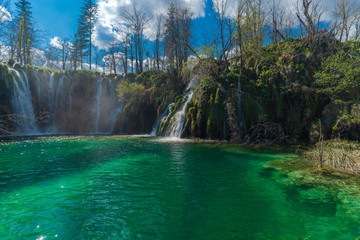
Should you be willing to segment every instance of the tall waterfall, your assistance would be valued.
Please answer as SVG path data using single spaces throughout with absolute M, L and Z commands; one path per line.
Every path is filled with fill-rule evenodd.
M 170 103 L 172 104 L 169 104 L 161 116 L 158 118 L 156 123 L 151 133 L 150 132 L 150 136 L 156 136 L 158 129 L 159 126 L 162 120 L 169 114 L 170 110 L 171 107 L 174 106 L 174 103 Z
M 48 98 L 49 103 L 49 110 L 50 112 L 53 108 L 54 98 L 54 73 L 52 73 L 50 74 L 49 83 L 48 93 L 49 99 Z
M 63 75 L 60 80 L 56 91 L 56 95 L 55 96 L 54 81 L 54 73 L 50 73 L 49 86 L 49 104 L 50 124 L 47 131 L 49 133 L 58 133 L 58 130 L 56 124 L 56 120 L 58 107 L 59 99 L 61 96 L 63 88 L 63 83 L 65 75 L 63 73 Z
M 69 108 L 69 119 L 71 122 L 72 118 L 72 101 L 73 97 L 72 95 L 73 93 L 74 81 L 72 78 L 71 82 L 69 96 L 69 105 L 68 110 Z
M 55 114 L 56 115 L 59 103 L 59 99 L 62 97 L 63 89 L 63 81 L 64 83 L 65 74 L 63 74 L 59 82 L 56 95 Z
M 238 80 L 238 87 L 237 91 L 238 103 L 237 107 L 239 119 L 239 126 L 241 130 L 244 126 L 243 118 L 241 97 L 242 97 L 242 93 L 241 84 L 240 77 Z
M 113 133 L 115 129 L 116 121 L 119 115 L 123 112 L 124 108 L 124 100 L 121 100 L 121 101 L 119 104 L 116 95 L 116 90 L 114 85 L 113 82 L 110 82 L 111 96 L 110 96 L 113 102 L 114 106 L 118 106 L 117 107 L 113 112 L 111 117 L 112 119 L 112 123 L 110 128 L 110 132 L 108 133 Z
M 38 93 L 38 107 L 40 112 L 41 104 L 41 83 L 40 79 L 38 75 L 39 71 L 37 69 L 35 76 L 37 80 L 37 83 L 38 87 L 37 85 L 38 89 L 37 87 Z
M 102 83 L 103 79 L 102 78 L 98 81 L 97 86 L 97 106 L 96 117 L 95 132 L 98 133 L 99 133 L 99 127 L 100 111 L 101 103 L 102 87 Z
M 158 130 L 156 129 L 162 121 L 163 122 L 168 121 L 169 123 L 168 127 L 166 128 L 164 133 L 164 129 L 161 129 L 162 133 L 172 138 L 180 138 L 184 127 L 185 121 L 185 114 L 187 104 L 192 100 L 193 94 L 193 88 L 199 85 L 199 81 L 197 77 L 193 77 L 195 78 L 192 78 L 187 87 L 184 94 L 184 100 L 182 104 L 182 108 L 179 110 L 173 115 L 172 115 L 170 120 L 169 118 L 170 116 L 166 116 L 161 119 L 159 123 L 156 124 L 155 129 L 153 129 L 152 135 L 156 135 L 156 134 Z M 171 105 L 169 105 L 168 109 L 170 109 Z
M 46 70 L 36 68 L 15 70 L 6 66 L 9 71 L 3 73 L 8 75 L 13 80 L 5 85 L 8 90 L 4 92 L 8 95 L 3 94 L 11 107 L 6 109 L 10 121 L 7 127 L 8 131 L 18 135 L 23 134 L 29 135 L 33 134 L 92 133 L 99 133 L 110 134 L 114 132 L 114 129 L 120 129 L 116 120 L 123 111 L 124 107 L 124 102 L 119 102 L 116 92 L 116 84 L 118 80 L 112 76 L 104 78 L 98 74 L 63 72 L 53 72 Z
M 171 130 L 170 137 L 176 138 L 180 138 L 184 125 L 185 117 L 185 112 L 187 104 L 191 101 L 193 96 L 193 92 L 192 91 L 186 95 L 186 99 L 181 110 L 177 112 L 174 116 L 174 122 L 171 127 Z
M 29 84 L 28 79 L 25 73 L 23 73 L 24 77 L 17 71 L 13 69 L 10 69 L 13 79 L 13 95 L 12 100 L 13 110 L 16 117 L 17 125 L 16 133 L 25 134 L 35 134 L 39 133 L 39 132 L 32 103 L 30 87 Z

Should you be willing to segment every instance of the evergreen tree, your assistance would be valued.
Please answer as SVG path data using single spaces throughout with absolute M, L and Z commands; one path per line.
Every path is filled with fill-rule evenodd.
M 31 3 L 26 0 L 19 0 L 15 3 L 16 9 L 16 15 L 15 19 L 17 26 L 18 32 L 16 38 L 17 54 L 17 58 L 20 63 L 29 64 L 31 63 L 30 51 L 34 44 L 34 27 L 32 14 L 31 9 Z
M 84 51 L 88 50 L 90 70 L 91 70 L 92 56 L 92 35 L 95 23 L 96 23 L 97 17 L 97 5 L 94 0 L 85 0 L 82 7 L 81 8 L 81 15 L 78 21 L 78 30 L 77 34 L 79 39 L 79 47 Z M 81 66 L 83 62 L 82 58 L 83 54 L 82 53 L 81 56 Z
M 165 30 L 164 34 L 165 36 L 164 40 L 165 54 L 168 60 L 169 65 L 171 69 L 175 67 L 174 64 L 175 60 L 176 42 L 177 33 L 176 22 L 176 16 L 175 3 L 171 2 L 167 10 L 167 17 L 165 23 Z

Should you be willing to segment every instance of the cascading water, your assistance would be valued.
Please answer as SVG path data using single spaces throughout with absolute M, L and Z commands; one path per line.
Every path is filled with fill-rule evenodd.
M 95 80 L 84 83 L 79 81 L 76 76 L 66 73 L 54 73 L 50 71 L 41 70 L 34 68 L 33 75 L 29 75 L 21 69 L 17 70 L 10 68 L 10 74 L 13 79 L 11 86 L 11 105 L 12 109 L 9 116 L 13 123 L 8 127 L 10 132 L 18 135 L 23 134 L 27 135 L 38 134 L 49 134 L 68 133 L 101 133 L 110 134 L 114 132 L 117 124 L 116 120 L 123 111 L 124 107 L 124 102 L 119 102 L 117 97 L 115 85 L 117 79 L 108 79 L 104 80 L 99 78 Z M 88 91 L 82 86 L 89 86 L 94 87 L 95 91 Z M 80 106 L 88 106 L 83 108 Z
M 59 101 L 62 95 L 63 91 L 63 84 L 65 76 L 65 74 L 63 74 L 60 80 L 58 85 L 55 100 L 56 98 L 54 108 L 55 109 L 51 110 L 53 116 L 52 117 L 52 123 L 51 132 L 56 133 L 58 133 L 58 128 L 57 130 L 56 123 L 57 113 L 59 105 Z
M 113 119 L 111 128 L 111 132 L 109 133 L 113 133 L 115 129 L 116 121 L 119 115 L 123 112 L 124 106 L 123 100 L 120 104 L 120 106 L 113 112 L 113 116 L 112 120 Z
M 239 77 L 238 82 L 238 88 L 237 92 L 238 102 L 237 108 L 239 117 L 239 127 L 242 128 L 243 128 L 244 123 L 243 125 L 242 110 L 241 99 L 242 95 L 241 82 Z
M 68 110 L 69 108 L 69 116 L 68 114 L 69 117 L 70 122 L 72 119 L 72 99 L 73 89 L 74 81 L 72 78 L 71 82 L 69 96 L 69 105 Z
M 14 86 L 13 87 L 13 96 L 12 101 L 14 114 L 16 115 L 17 124 L 18 124 L 17 128 L 16 133 L 21 134 L 38 134 L 39 132 L 31 99 L 31 93 L 27 76 L 23 71 L 23 78 L 20 73 L 14 69 L 10 69 L 13 79 Z
M 41 82 L 39 77 L 38 76 L 39 71 L 37 69 L 35 76 L 37 80 L 38 90 L 37 88 L 38 92 L 38 106 L 40 112 L 41 106 Z
M 48 98 L 49 104 L 49 112 L 51 112 L 53 108 L 54 98 L 54 73 L 52 73 L 50 74 L 49 83 L 48 94 L 49 100 Z
M 56 119 L 57 113 L 58 101 L 63 87 L 64 74 L 62 77 L 59 82 L 56 93 L 56 95 L 55 96 L 54 81 L 54 73 L 52 73 L 50 74 L 49 85 L 49 108 L 50 120 L 50 124 L 47 131 L 49 133 L 58 133 L 58 130 L 56 126 Z
M 158 132 L 158 128 L 162 120 L 169 114 L 170 110 L 171 107 L 174 106 L 174 103 L 170 103 L 172 104 L 169 104 L 162 115 L 158 118 L 156 123 L 151 133 L 150 132 L 150 136 L 156 136 L 157 132 Z
M 168 118 L 170 116 L 164 117 L 163 117 L 159 124 L 163 121 L 167 121 L 169 120 L 170 122 L 169 126 L 166 130 L 165 134 L 170 137 L 173 138 L 180 138 L 184 127 L 185 119 L 185 112 L 187 104 L 192 100 L 193 94 L 193 88 L 199 85 L 199 82 L 197 77 L 193 77 L 195 78 L 192 78 L 187 87 L 184 95 L 184 99 L 185 99 L 182 105 L 182 108 L 175 113 L 176 114 L 172 116 L 170 120 Z M 157 128 L 155 133 L 156 135 L 157 130 Z M 169 110 L 171 106 L 170 104 L 169 108 Z M 153 132 L 155 131 L 154 129 Z
M 63 84 L 65 76 L 65 74 L 63 74 L 59 82 L 56 95 L 55 113 L 55 115 L 56 115 L 59 103 L 59 99 L 61 98 L 63 91 Z
M 193 96 L 193 92 L 192 91 L 186 95 L 186 99 L 181 110 L 177 112 L 174 116 L 174 121 L 171 127 L 170 136 L 170 137 L 175 138 L 180 138 L 184 125 L 185 117 L 185 112 L 187 104 L 191 101 Z
M 110 83 L 110 97 L 114 106 L 118 106 L 112 113 L 112 123 L 109 130 L 110 130 L 109 133 L 113 133 L 115 129 L 116 121 L 119 115 L 123 112 L 124 106 L 124 102 L 122 99 L 120 103 L 119 104 L 116 95 L 116 90 L 114 85 L 112 81 Z
M 100 111 L 101 102 L 102 88 L 102 84 L 103 80 L 101 77 L 97 84 L 97 103 L 96 120 L 95 129 L 96 133 L 99 133 L 99 127 Z

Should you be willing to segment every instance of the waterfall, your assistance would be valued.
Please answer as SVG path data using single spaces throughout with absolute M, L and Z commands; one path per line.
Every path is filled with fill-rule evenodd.
M 61 78 L 58 85 L 57 90 L 55 95 L 54 82 L 54 73 L 50 73 L 49 86 L 49 110 L 50 120 L 50 124 L 47 131 L 49 133 L 58 133 L 58 131 L 56 125 L 57 112 L 58 104 L 59 99 L 62 92 L 63 86 L 64 74 Z
M 54 89 L 54 73 L 50 73 L 49 82 L 48 95 L 48 99 L 49 121 L 49 125 L 47 131 L 47 133 L 55 133 L 56 131 L 55 125 L 53 124 L 54 122 L 53 109 L 54 111 L 54 100 L 55 96 Z
M 100 132 L 99 131 L 99 127 L 100 111 L 101 102 L 102 88 L 102 83 L 103 79 L 102 78 L 98 81 L 97 86 L 97 104 L 96 121 L 96 133 Z
M 63 74 L 59 82 L 56 95 L 55 113 L 55 118 L 56 116 L 57 110 L 58 108 L 59 100 L 62 95 L 63 91 L 63 84 L 65 76 L 65 74 Z
M 63 74 L 59 82 L 57 89 L 55 100 L 55 105 L 53 111 L 52 109 L 53 114 L 52 121 L 53 119 L 52 128 L 52 132 L 58 132 L 56 125 L 57 113 L 59 105 L 59 99 L 61 98 L 63 91 L 63 84 L 65 76 L 65 74 Z
M 49 83 L 48 93 L 49 107 L 49 112 L 51 112 L 53 108 L 54 94 L 54 73 L 52 73 L 50 74 Z
M 238 80 L 238 90 L 237 90 L 238 103 L 237 107 L 239 119 L 239 125 L 240 129 L 242 129 L 244 125 L 242 113 L 242 107 L 241 103 L 242 105 L 241 99 L 242 95 L 241 84 L 240 77 Z
M 112 123 L 111 130 L 110 134 L 114 132 L 116 123 L 116 121 L 119 115 L 123 112 L 124 106 L 123 100 L 120 104 L 120 106 L 113 112 L 113 116 L 112 120 L 113 119 Z
M 41 109 L 41 85 L 40 78 L 38 76 L 38 71 L 37 69 L 35 76 L 37 80 L 37 83 L 38 87 L 37 85 L 38 90 L 37 88 L 38 92 L 38 106 L 39 110 L 38 110 L 40 113 Z
M 193 91 L 192 91 L 194 87 L 199 86 L 200 83 L 198 77 L 193 77 L 195 78 L 192 78 L 187 87 L 184 94 L 184 100 L 182 104 L 182 108 L 179 110 L 169 119 L 169 116 L 165 116 L 161 119 L 159 123 L 156 123 L 155 128 L 151 134 L 156 136 L 157 129 L 160 123 L 164 121 L 169 121 L 169 125 L 166 130 L 166 136 L 170 136 L 172 138 L 180 138 L 181 135 L 184 127 L 185 119 L 185 113 L 187 104 L 192 100 L 193 95 Z M 168 110 L 170 110 L 171 105 L 169 105 Z
M 68 107 L 69 111 L 69 116 L 68 114 L 69 118 L 70 122 L 72 119 L 72 97 L 73 87 L 74 81 L 72 77 L 71 82 L 71 83 L 69 95 L 69 109 Z
M 27 75 L 23 72 L 24 77 L 22 77 L 20 73 L 14 69 L 10 69 L 13 79 L 14 86 L 13 87 L 13 96 L 12 101 L 14 114 L 16 115 L 16 119 L 18 126 L 17 133 L 22 134 L 35 134 L 39 133 L 38 127 L 36 121 L 35 115 L 31 99 L 31 93 Z M 16 75 L 14 77 L 13 73 Z
M 151 133 L 150 132 L 150 136 L 156 136 L 158 129 L 159 126 L 161 122 L 169 113 L 171 107 L 174 106 L 174 103 L 170 103 L 172 104 L 169 104 L 161 116 L 158 118 L 156 123 Z
M 181 110 L 177 112 L 174 116 L 174 121 L 171 127 L 170 137 L 176 138 L 180 138 L 184 125 L 185 117 L 185 112 L 187 104 L 191 101 L 193 96 L 193 92 L 192 91 L 186 95 L 186 99 Z
M 123 112 L 124 106 L 124 102 L 122 99 L 119 105 L 118 104 L 118 102 L 116 94 L 116 90 L 114 85 L 112 81 L 110 83 L 111 92 L 111 96 L 110 96 L 113 102 L 114 106 L 118 106 L 115 110 L 112 114 L 112 123 L 110 127 L 110 134 L 114 132 L 116 123 L 116 121 L 119 115 Z
M 226 114 L 224 111 L 223 124 L 223 137 L 225 141 L 226 139 Z

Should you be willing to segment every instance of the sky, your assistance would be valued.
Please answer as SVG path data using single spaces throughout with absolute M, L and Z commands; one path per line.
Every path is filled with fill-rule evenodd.
M 44 36 L 46 44 L 36 46 L 41 50 L 45 50 L 49 45 L 59 48 L 61 39 L 71 41 L 77 29 L 77 20 L 80 14 L 80 10 L 84 0 L 30 0 L 32 7 L 32 11 L 35 22 L 42 36 Z M 97 0 L 99 14 L 99 18 L 95 26 L 95 33 L 92 40 L 95 47 L 106 50 L 111 42 L 117 42 L 122 38 L 119 32 L 114 31 L 114 26 L 122 25 L 120 14 L 123 9 L 130 4 L 132 0 Z M 196 49 L 204 45 L 212 43 L 218 36 L 217 31 L 217 23 L 215 19 L 215 14 L 212 8 L 212 3 L 221 0 L 182 0 L 185 6 L 189 8 L 194 13 L 192 46 Z M 166 11 L 168 0 L 134 0 L 138 8 L 145 9 L 148 15 L 154 19 L 157 14 L 166 15 Z M 264 0 L 263 2 L 265 11 L 271 7 L 266 5 L 276 1 L 284 7 L 290 12 L 294 11 L 294 0 Z M 145 34 L 151 41 L 154 37 L 156 30 L 155 24 L 150 24 L 149 28 Z M 329 7 L 334 0 L 313 0 L 320 1 Z M 231 0 L 230 9 L 234 10 L 236 5 L 237 0 Z M 11 14 L 15 8 L 14 3 L 18 0 L 10 0 L 13 6 L 9 10 Z M 4 9 L 0 9 L 4 13 Z M 329 16 L 326 12 L 325 16 Z
M 79 15 L 79 11 L 82 4 L 82 0 L 31 0 L 33 15 L 34 18 L 40 28 L 49 34 L 49 37 L 59 36 L 63 38 L 68 38 L 73 35 L 76 31 L 76 21 Z
M 49 41 L 55 37 L 59 37 L 63 39 L 70 39 L 75 34 L 77 27 L 77 20 L 80 14 L 80 9 L 84 0 L 28 0 L 31 2 L 34 19 L 41 30 L 46 33 L 46 37 Z M 94 45 L 100 48 L 104 48 L 107 43 L 115 38 L 121 38 L 119 34 L 114 33 L 113 28 L 115 24 L 122 24 L 118 14 L 123 8 L 131 2 L 131 0 L 97 0 L 99 7 L 99 19 L 95 27 Z M 214 14 L 211 10 L 211 3 L 219 0 L 183 0 L 184 4 L 191 9 L 194 14 L 194 29 L 196 29 L 194 39 L 195 45 L 200 45 L 209 41 L 208 37 L 214 35 L 214 29 L 216 29 L 216 22 L 214 18 Z M 155 16 L 160 13 L 166 15 L 166 8 L 168 0 L 135 0 L 137 7 L 145 9 L 150 16 Z M 151 38 L 155 31 L 155 24 L 153 24 L 148 31 L 147 35 Z M 284 4 L 290 6 L 293 0 L 277 0 Z M 229 0 L 235 2 L 230 5 L 235 5 L 236 0 Z M 325 2 L 333 0 L 321 0 Z M 12 9 L 15 8 L 13 3 Z M 10 0 L 14 2 L 17 0 Z
M 46 33 L 46 37 L 49 41 L 55 37 L 59 37 L 63 39 L 70 39 L 76 33 L 77 27 L 77 21 L 83 1 L 81 0 L 30 0 L 34 19 L 39 29 Z M 97 33 L 94 39 L 96 45 L 103 48 L 107 42 L 114 38 L 114 33 L 112 28 L 114 24 L 118 23 L 119 19 L 118 15 L 122 8 L 130 2 L 130 0 L 98 0 L 99 8 L 99 20 L 95 28 Z M 211 0 L 184 0 L 186 6 L 190 8 L 194 13 L 194 27 L 200 31 L 194 38 L 197 43 L 202 38 L 201 33 L 207 34 L 215 22 L 208 12 L 209 8 L 211 8 L 209 4 Z M 167 0 L 134 0 L 139 7 L 147 9 L 149 14 L 154 16 L 159 13 L 166 14 L 166 4 Z M 155 26 L 151 26 L 149 30 L 149 35 L 154 31 Z M 12 0 L 12 11 L 15 7 L 14 4 L 15 0 Z

